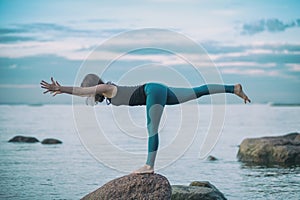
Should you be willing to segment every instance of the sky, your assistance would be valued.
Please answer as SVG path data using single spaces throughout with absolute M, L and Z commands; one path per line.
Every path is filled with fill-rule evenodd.
M 170 0 L 86 1 L 57 0 L 49 1 L 42 1 L 0 0 L 0 103 L 4 104 L 19 103 L 29 104 L 50 103 L 71 103 L 70 97 L 64 96 L 59 96 L 54 99 L 47 95 L 42 95 L 42 91 L 39 87 L 40 80 L 48 80 L 52 76 L 64 85 L 73 85 L 78 82 L 76 78 L 83 64 L 93 52 L 99 51 L 97 58 L 93 60 L 94 66 L 102 66 L 109 61 L 109 57 L 118 56 L 123 50 L 136 45 L 144 47 L 150 44 L 159 47 L 164 44 L 173 45 L 175 51 L 187 50 L 186 45 L 171 37 L 162 37 L 160 30 L 172 31 L 185 37 L 202 47 L 208 55 L 211 61 L 220 73 L 225 84 L 241 83 L 254 103 L 300 103 L 300 2 L 295 0 L 275 1 L 192 0 Z M 124 71 L 147 65 L 147 70 L 151 69 L 154 73 L 147 72 L 148 77 L 139 76 L 139 82 L 143 79 L 160 81 L 157 75 L 164 74 L 160 79 L 169 78 L 171 84 L 173 75 L 165 69 L 172 69 L 180 68 L 187 79 L 191 79 L 191 85 L 203 84 L 203 80 L 196 81 L 193 75 L 193 70 L 176 55 L 160 49 L 142 49 L 138 51 L 131 52 L 119 59 L 118 63 L 111 66 L 112 72 L 104 75 L 104 79 L 118 82 Z M 102 45 L 123 34 L 141 29 L 145 30 L 143 35 L 132 35 L 121 41 L 110 43 L 111 47 L 104 50 Z M 149 35 L 148 29 L 158 29 Z M 233 98 L 229 97 L 229 102 L 236 102 Z M 195 56 L 195 52 L 189 51 L 190 55 Z M 211 67 L 207 65 L 202 69 Z M 130 83 L 135 84 L 131 79 Z

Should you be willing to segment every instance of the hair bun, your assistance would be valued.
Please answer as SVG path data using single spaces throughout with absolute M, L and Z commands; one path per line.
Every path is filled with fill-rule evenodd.
M 100 102 L 100 103 L 104 101 L 105 97 L 103 95 L 97 94 L 96 93 L 95 100 L 96 102 Z

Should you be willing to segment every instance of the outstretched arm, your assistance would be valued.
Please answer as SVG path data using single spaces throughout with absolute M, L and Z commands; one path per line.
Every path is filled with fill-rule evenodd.
M 61 93 L 69 94 L 73 95 L 86 97 L 91 96 L 97 94 L 102 94 L 107 92 L 111 89 L 107 86 L 109 85 L 102 84 L 91 87 L 79 87 L 65 86 L 61 86 L 56 80 L 55 82 L 52 76 L 51 78 L 51 82 L 53 83 L 47 83 L 46 81 L 42 80 L 40 84 L 41 84 L 41 88 L 45 89 L 46 91 L 42 92 L 45 94 L 49 92 L 54 96 L 58 94 L 63 94 Z

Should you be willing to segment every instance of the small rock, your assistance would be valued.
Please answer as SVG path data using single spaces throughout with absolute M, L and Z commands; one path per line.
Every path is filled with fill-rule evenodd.
M 210 161 L 214 161 L 219 160 L 215 157 L 210 155 L 211 156 L 208 156 L 207 160 Z
M 286 135 L 274 137 L 269 137 L 255 138 L 245 139 L 241 144 L 237 156 L 240 161 L 253 164 L 258 164 L 269 165 L 276 164 L 288 166 L 291 165 L 300 165 L 300 133 L 291 133 Z
M 167 178 L 161 175 L 157 174 L 143 174 L 139 175 L 135 174 L 130 174 L 125 176 L 115 179 L 107 183 L 93 192 L 89 194 L 82 198 L 82 200 L 137 200 L 151 200 L 171 200 L 171 187 Z
M 45 144 L 62 144 L 62 141 L 58 140 L 59 139 L 48 138 L 46 139 L 45 139 L 40 143 Z
M 189 186 L 196 186 L 200 187 L 215 188 L 216 189 L 214 186 L 207 181 L 200 181 L 202 182 L 198 181 L 195 181 L 191 182 Z
M 210 183 L 205 181 L 199 182 L 201 181 L 193 181 L 189 186 L 177 185 L 172 185 L 172 200 L 196 200 L 200 199 L 207 200 L 226 200 L 225 196 L 213 185 Z
M 16 136 L 14 137 L 7 142 L 25 143 L 35 143 L 40 141 L 34 137 L 20 136 Z

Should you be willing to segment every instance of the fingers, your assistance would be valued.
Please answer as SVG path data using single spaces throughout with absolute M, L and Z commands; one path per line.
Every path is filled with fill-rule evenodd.
M 53 77 L 51 77 L 51 81 L 53 85 L 62 86 L 57 82 L 59 81 L 55 81 Z M 51 84 L 43 80 L 39 83 L 42 85 L 49 85 Z
M 59 81 L 55 81 L 53 77 L 51 77 L 52 84 L 58 86 L 62 86 L 57 82 Z
M 53 97 L 57 95 L 58 94 L 60 94 L 60 92 L 56 91 L 54 92 L 53 93 Z
M 41 84 L 43 86 L 48 86 L 50 84 L 44 81 L 41 81 L 40 85 Z
M 52 76 L 51 78 L 52 84 L 56 85 L 55 84 L 55 82 Z
M 46 82 L 47 81 L 42 80 L 40 84 L 50 84 Z
M 41 84 L 41 88 L 45 89 L 47 90 L 42 93 L 45 94 L 49 92 L 49 84 L 43 80 L 42 80 L 40 84 Z
M 43 94 L 45 94 L 49 92 L 52 93 L 51 89 L 50 91 L 51 86 L 52 85 L 47 82 L 43 80 L 40 82 L 41 88 L 42 88 L 46 90 L 46 91 L 43 92 Z M 52 84 L 53 82 L 54 81 L 52 77 L 51 78 Z
M 55 81 L 53 77 L 50 78 L 51 82 L 52 83 L 49 83 L 43 80 L 40 82 L 41 88 L 45 89 L 46 91 L 43 92 L 43 94 L 49 93 L 48 92 L 54 96 L 56 96 L 56 95 L 61 93 L 58 88 L 61 86 L 58 82 L 59 81 Z

